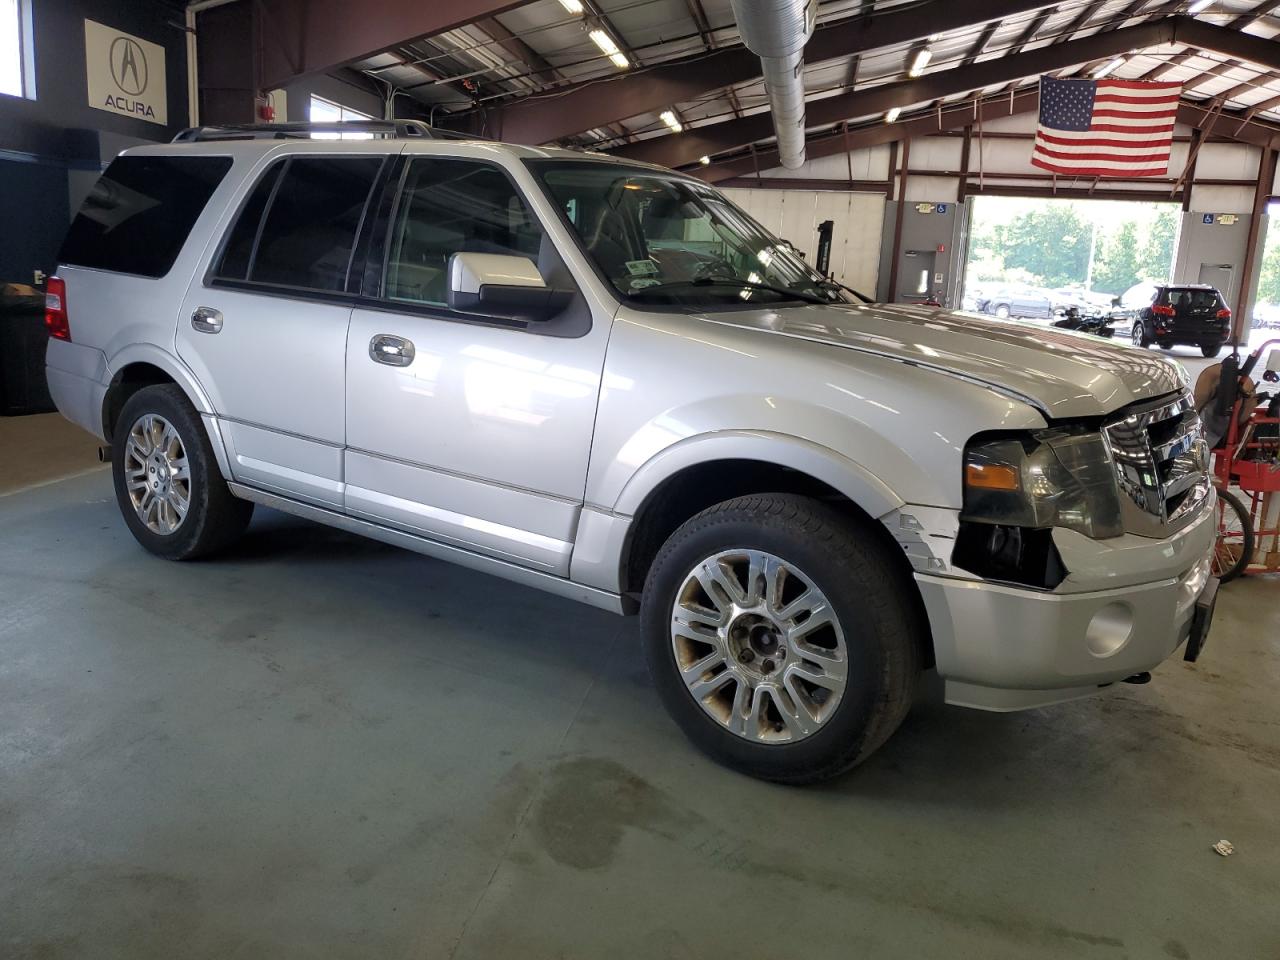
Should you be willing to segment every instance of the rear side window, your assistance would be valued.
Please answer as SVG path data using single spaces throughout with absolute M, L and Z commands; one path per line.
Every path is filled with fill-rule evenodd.
M 166 276 L 181 250 L 194 223 L 231 166 L 230 157 L 156 156 L 124 156 L 114 159 L 88 195 L 73 222 L 58 256 L 59 263 L 155 278 Z
M 217 278 L 320 291 L 344 291 L 347 285 L 355 243 L 383 157 L 293 157 L 273 167 L 256 184 L 228 238 L 216 274 Z

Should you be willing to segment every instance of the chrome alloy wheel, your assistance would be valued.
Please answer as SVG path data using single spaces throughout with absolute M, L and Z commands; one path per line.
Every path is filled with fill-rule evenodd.
M 691 696 L 709 716 L 735 734 L 751 742 L 776 743 L 798 742 L 815 733 L 837 708 L 845 690 L 849 659 L 843 633 L 831 604 L 810 578 L 791 564 L 766 552 L 745 549 L 725 551 L 704 559 L 688 573 L 676 595 L 671 622 L 672 648 L 681 677 Z
M 149 530 L 160 535 L 171 535 L 183 524 L 191 500 L 191 476 L 186 452 L 180 436 L 168 421 L 156 414 L 144 414 L 136 420 L 130 429 L 125 448 L 123 468 L 128 495 L 138 516 Z

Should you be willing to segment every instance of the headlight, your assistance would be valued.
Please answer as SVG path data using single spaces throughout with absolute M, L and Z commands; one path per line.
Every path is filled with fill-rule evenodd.
M 972 442 L 966 451 L 962 519 L 1028 528 L 1067 527 L 1097 540 L 1123 534 L 1119 495 L 1110 456 L 1099 432 L 1051 428 L 1010 437 Z

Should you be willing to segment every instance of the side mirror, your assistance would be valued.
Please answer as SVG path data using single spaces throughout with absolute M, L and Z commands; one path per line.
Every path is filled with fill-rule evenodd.
M 458 312 L 530 322 L 549 320 L 564 309 L 572 298 L 574 291 L 549 288 L 532 260 L 521 256 L 466 252 L 451 255 L 448 268 L 449 282 L 447 297 L 448 306 Z

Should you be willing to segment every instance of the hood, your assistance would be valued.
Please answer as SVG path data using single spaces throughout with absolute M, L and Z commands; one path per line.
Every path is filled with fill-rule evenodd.
M 1107 414 L 1131 403 L 1181 390 L 1185 385 L 1175 364 L 1154 353 L 1093 336 L 1025 322 L 997 320 L 967 313 L 906 305 L 830 305 L 708 314 L 705 320 L 856 350 L 962 377 L 1018 397 L 1052 418 L 1089 417 Z

